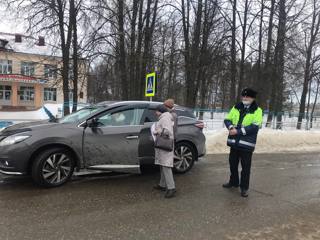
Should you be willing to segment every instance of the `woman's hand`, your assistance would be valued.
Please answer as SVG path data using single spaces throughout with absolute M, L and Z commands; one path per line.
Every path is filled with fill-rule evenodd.
M 154 135 L 160 135 L 161 134 L 161 130 L 159 128 L 155 128 L 155 130 L 153 132 Z

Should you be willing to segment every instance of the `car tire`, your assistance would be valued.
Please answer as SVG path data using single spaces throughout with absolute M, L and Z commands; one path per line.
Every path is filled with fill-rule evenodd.
M 174 165 L 173 169 L 175 173 L 182 174 L 186 173 L 187 172 L 192 168 L 197 157 L 196 156 L 196 151 L 194 147 L 191 143 L 185 142 L 179 142 L 175 144 L 174 159 Z
M 56 147 L 54 148 L 47 149 L 39 153 L 33 162 L 32 167 L 32 177 L 35 183 L 40 186 L 45 187 L 57 187 L 62 185 L 69 181 L 73 173 L 75 166 L 75 162 L 71 152 L 64 148 Z

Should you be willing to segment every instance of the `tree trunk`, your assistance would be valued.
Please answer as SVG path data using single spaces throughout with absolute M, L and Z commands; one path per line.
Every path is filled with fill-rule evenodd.
M 151 55 L 152 43 L 152 39 L 155 25 L 155 21 L 157 16 L 158 4 L 158 0 L 154 0 L 153 13 L 151 10 L 151 4 L 152 0 L 148 0 L 147 4 L 146 15 L 146 21 L 144 39 L 144 49 L 142 61 L 141 73 L 140 86 L 139 90 L 140 96 L 140 98 L 144 98 L 145 78 L 147 72 L 152 72 L 150 71 L 154 70 L 150 65 Z
M 168 83 L 167 94 L 167 98 L 169 98 L 173 97 L 173 92 L 172 88 L 173 82 L 174 68 L 175 50 L 176 41 L 175 36 L 175 26 L 173 26 L 172 29 L 171 43 L 170 50 L 169 60 L 168 73 Z
M 267 104 L 268 111 L 269 111 L 267 120 L 266 127 L 270 127 L 271 125 L 274 114 L 274 104 L 275 92 L 270 87 L 275 80 L 272 77 L 273 67 L 271 63 L 271 53 L 272 43 L 273 21 L 275 4 L 275 0 L 271 0 L 270 16 L 269 17 L 268 35 L 267 48 L 265 60 L 265 65 L 263 75 L 263 83 L 265 84 L 264 89 L 267 89 L 267 95 L 269 95 L 271 89 L 271 96 L 268 96 L 267 102 L 268 100 L 270 104 Z
M 203 11 L 203 4 L 202 0 L 198 0 L 197 10 L 196 13 L 195 28 L 193 34 L 193 38 L 191 50 L 191 56 L 187 59 L 191 61 L 187 64 L 189 69 L 186 84 L 186 106 L 191 108 L 195 108 L 196 102 L 198 92 L 199 84 L 199 80 L 197 77 L 198 68 L 200 67 L 199 60 L 199 56 L 200 52 L 199 50 L 201 38 L 202 15 Z
M 302 122 L 305 117 L 306 98 L 307 96 L 308 88 L 308 84 L 311 79 L 310 75 L 311 73 L 311 63 L 313 52 L 314 44 L 317 36 L 319 32 L 320 22 L 320 17 L 319 12 L 318 12 L 314 9 L 311 28 L 310 34 L 310 38 L 309 43 L 307 47 L 306 58 L 305 68 L 304 77 L 303 88 L 301 96 L 299 112 L 297 127 L 297 129 L 301 129 Z
M 234 105 L 236 100 L 236 75 L 237 71 L 236 66 L 236 22 L 237 4 L 237 0 L 233 0 L 233 4 L 232 25 L 231 29 L 232 33 L 231 50 L 231 66 L 230 64 L 231 70 L 230 68 L 231 78 L 230 96 L 229 105 L 230 107 Z
M 203 109 L 207 107 L 206 102 L 207 97 L 210 90 L 208 89 L 208 85 L 210 85 L 209 81 L 207 80 L 209 79 L 211 74 L 208 74 L 208 68 L 210 64 L 210 61 L 208 45 L 209 38 L 213 24 L 212 25 L 212 20 L 214 17 L 215 12 L 215 8 L 213 9 L 209 8 L 208 4 L 208 0 L 205 0 L 204 5 L 204 10 L 203 29 L 202 40 L 200 52 L 200 61 L 198 75 L 198 81 L 200 85 L 200 108 Z M 200 119 L 203 119 L 204 112 L 202 111 L 200 114 Z M 194 90 L 197 94 L 198 90 L 198 89 Z
M 280 0 L 279 5 L 279 18 L 278 33 L 276 46 L 275 51 L 275 85 L 274 83 L 276 93 L 275 100 L 275 110 L 277 114 L 277 129 L 281 129 L 282 127 L 283 101 L 284 101 L 283 97 L 284 85 L 284 67 L 285 59 L 284 61 L 285 51 L 286 29 L 287 14 L 286 11 L 286 0 Z
M 181 0 L 181 4 L 182 22 L 183 26 L 184 46 L 184 56 L 185 80 L 186 84 L 187 92 L 190 92 L 190 88 L 188 91 L 189 85 L 191 72 L 190 63 L 190 43 L 189 34 L 190 24 L 189 20 L 190 8 L 190 1 L 187 0 L 187 6 L 185 6 L 185 0 Z M 185 98 L 185 103 L 187 106 L 187 98 L 186 96 Z M 186 95 L 187 96 L 191 93 L 186 93 Z
M 248 6 L 248 0 L 245 0 L 244 18 L 243 22 L 242 31 L 242 45 L 241 54 L 240 71 L 238 87 L 238 91 L 237 96 L 238 102 L 240 99 L 241 93 L 243 86 L 244 76 L 245 58 L 246 48 L 247 24 Z
M 139 8 L 139 0 L 133 0 L 132 16 L 131 20 L 130 29 L 130 44 L 129 65 L 129 78 L 128 89 L 129 87 L 130 91 L 128 94 L 129 99 L 134 99 L 135 97 L 135 91 L 137 79 L 135 78 L 136 76 L 135 65 L 136 67 L 136 53 L 135 55 L 136 48 L 135 43 L 136 45 L 136 29 L 137 19 Z
M 65 23 L 64 8 L 64 4 L 61 0 L 57 0 L 58 10 L 57 14 L 58 14 L 59 29 L 60 41 L 61 39 L 62 58 L 63 64 L 62 69 L 63 91 L 63 96 L 64 100 L 63 107 L 63 111 L 65 116 L 69 114 L 70 113 L 69 102 L 69 69 L 70 49 L 72 37 L 72 29 L 71 18 L 69 18 L 69 23 L 67 29 L 67 37 L 65 37 Z M 71 7 L 68 14 L 72 14 L 71 11 Z M 70 3 L 74 0 L 69 0 L 71 1 Z
M 306 130 L 309 130 L 310 117 L 309 112 L 310 112 L 311 96 L 312 90 L 311 92 L 312 80 L 313 79 L 309 80 L 308 95 L 307 107 L 306 120 L 307 120 L 306 125 Z
M 144 0 L 140 0 L 139 10 L 138 29 L 138 36 L 136 54 L 136 64 L 135 69 L 136 73 L 135 82 L 135 91 L 134 89 L 135 94 L 135 98 L 136 100 L 140 99 L 140 84 L 142 76 L 141 74 L 142 64 L 142 53 L 143 33 L 143 26 L 144 22 L 143 17 L 143 6 Z
M 75 0 L 70 0 L 70 8 L 72 8 L 72 15 L 70 15 L 70 18 L 72 18 L 73 36 L 73 103 L 72 112 L 76 112 L 77 111 L 78 99 L 78 54 L 78 45 L 77 26 L 77 11 L 78 11 L 75 6 Z
M 123 100 L 128 100 L 128 87 L 127 76 L 126 59 L 125 40 L 124 19 L 124 0 L 118 0 L 118 29 L 119 27 L 118 34 L 119 41 L 118 45 L 119 49 L 118 48 L 119 54 L 119 62 L 118 67 L 120 75 L 121 87 L 122 92 L 121 96 Z
M 262 67 L 261 69 L 262 61 L 262 48 L 263 30 L 263 23 L 264 5 L 264 0 L 262 0 L 261 5 L 260 15 L 259 32 L 259 45 L 258 52 L 257 71 L 257 89 L 258 93 L 259 93 L 257 97 L 257 101 L 262 108 L 265 108 L 266 106 L 265 101 L 265 97 L 262 93 L 263 88 L 264 89 L 262 85 L 263 84 L 262 77 Z
M 315 109 L 318 99 L 319 92 L 320 82 L 320 77 L 317 81 L 317 86 L 315 98 L 312 109 L 311 114 L 310 124 L 310 128 L 314 127 L 313 126 L 313 118 Z

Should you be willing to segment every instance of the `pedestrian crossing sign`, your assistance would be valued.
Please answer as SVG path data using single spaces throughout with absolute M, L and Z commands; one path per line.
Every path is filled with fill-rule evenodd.
M 156 86 L 156 74 L 154 71 L 153 73 L 147 74 L 146 77 L 146 85 L 145 96 L 147 97 L 151 97 L 155 96 Z

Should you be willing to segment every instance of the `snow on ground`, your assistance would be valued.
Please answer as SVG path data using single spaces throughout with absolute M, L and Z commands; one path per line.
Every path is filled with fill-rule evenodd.
M 263 129 L 259 131 L 257 146 L 255 152 L 258 153 L 286 152 L 320 152 L 320 131 L 306 131 L 302 130 L 300 131 L 296 130 L 288 131 L 277 130 L 267 129 Z M 221 130 L 205 131 L 206 138 L 207 138 L 207 154 L 228 153 L 230 148 L 226 146 L 227 137 L 228 133 L 226 129 Z
M 13 121 L 15 123 L 23 121 L 43 120 L 48 119 L 49 119 L 49 117 L 46 113 L 43 107 L 38 110 L 32 111 L 10 111 L 6 112 L 4 111 L 0 111 L 0 121 L 2 120 L 6 121 L 7 120 Z M 62 113 L 62 108 L 63 108 L 62 104 L 45 104 L 44 107 L 45 107 L 51 112 L 53 116 L 60 118 Z M 79 103 L 78 108 L 79 109 L 83 108 L 86 104 L 80 104 Z M 72 111 L 72 107 L 70 107 L 70 111 Z
M 30 111 L 12 112 L 6 112 L 0 111 L 0 120 L 40 120 L 47 119 L 49 118 L 47 114 L 45 112 L 43 108 L 40 109 L 35 111 Z

